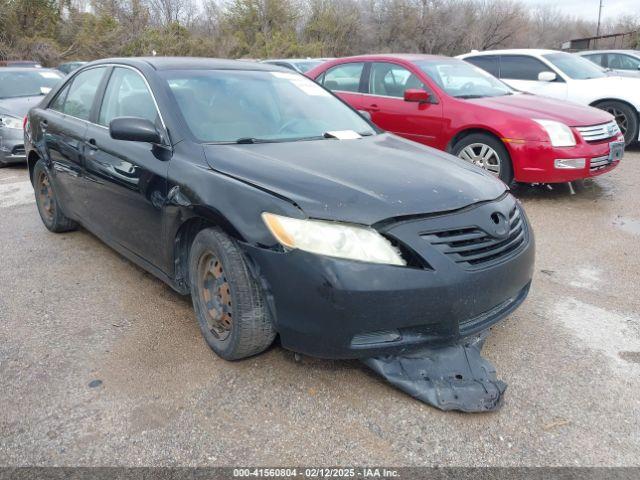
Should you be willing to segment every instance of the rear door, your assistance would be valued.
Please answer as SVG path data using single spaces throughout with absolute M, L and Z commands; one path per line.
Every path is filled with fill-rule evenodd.
M 91 212 L 91 222 L 94 229 L 157 267 L 162 265 L 161 251 L 163 232 L 163 218 L 166 196 L 166 180 L 171 151 L 168 147 L 141 142 L 124 141 L 112 139 L 109 132 L 109 122 L 118 117 L 136 117 L 146 119 L 156 124 L 157 128 L 168 138 L 153 96 L 142 74 L 134 68 L 117 66 L 112 70 L 100 105 L 86 134 L 85 159 L 87 180 L 90 185 L 90 194 L 86 196 L 87 207 Z
M 381 128 L 411 140 L 431 146 L 437 146 L 437 138 L 442 130 L 442 106 L 429 87 L 419 78 L 417 74 L 402 65 L 390 62 L 372 62 L 370 71 L 363 109 L 370 112 L 372 121 Z M 428 103 L 404 102 L 404 91 L 408 89 L 421 89 L 431 93 L 431 101 Z
M 351 62 L 337 65 L 330 68 L 316 79 L 316 81 L 337 95 L 352 107 L 357 110 L 363 110 L 364 102 L 364 98 L 361 92 L 365 72 L 366 62 Z
M 527 55 L 499 55 L 500 79 L 514 88 L 523 91 L 560 99 L 567 99 L 567 85 L 560 73 L 537 58 Z M 543 72 L 551 72 L 556 74 L 556 80 L 549 82 L 538 80 L 538 75 Z
M 54 186 L 66 212 L 75 218 L 84 217 L 82 198 L 85 194 L 86 185 L 81 178 L 83 167 L 84 141 L 89 119 L 94 107 L 97 92 L 104 78 L 107 67 L 96 67 L 81 72 L 59 92 L 46 109 L 41 112 L 39 120 L 44 142 L 45 149 L 50 160 Z

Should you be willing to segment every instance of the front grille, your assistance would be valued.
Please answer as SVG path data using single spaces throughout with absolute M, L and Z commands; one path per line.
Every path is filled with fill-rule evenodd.
M 587 142 L 592 143 L 615 137 L 621 133 L 615 120 L 607 123 L 598 125 L 580 127 L 576 127 L 583 139 Z
M 426 233 L 421 236 L 431 243 L 431 244 L 458 264 L 471 268 L 478 268 L 499 262 L 517 253 L 525 244 L 525 226 L 520 209 L 515 205 L 509 213 L 509 230 L 506 236 L 499 238 L 488 233 L 484 230 L 476 226 Z
M 592 158 L 590 162 L 590 171 L 596 171 L 605 168 L 609 166 L 611 162 L 609 157 L 608 155 L 606 156 Z

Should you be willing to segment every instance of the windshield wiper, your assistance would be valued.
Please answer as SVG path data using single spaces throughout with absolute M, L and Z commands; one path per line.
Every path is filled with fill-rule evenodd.
M 462 95 L 456 96 L 456 98 L 467 99 L 471 99 L 484 98 L 485 96 L 486 95 L 469 94 L 467 95 Z
M 243 137 L 238 139 L 233 143 L 240 144 L 247 144 L 264 143 L 268 143 L 273 141 L 271 140 L 263 139 L 252 137 Z

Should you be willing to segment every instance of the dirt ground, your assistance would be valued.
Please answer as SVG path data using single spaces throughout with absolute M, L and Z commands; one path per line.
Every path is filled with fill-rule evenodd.
M 392 388 L 357 361 L 294 360 L 293 354 L 277 346 L 257 357 L 232 364 L 219 359 L 204 345 L 188 300 L 118 255 L 85 230 L 59 236 L 46 231 L 38 217 L 25 167 L 0 169 L 0 465 L 171 465 L 396 465 L 516 466 L 527 465 L 640 465 L 640 149 L 629 151 L 620 167 L 571 194 L 567 186 L 528 188 L 518 193 L 534 226 L 537 243 L 536 271 L 530 297 L 516 313 L 494 328 L 484 350 L 508 386 L 504 408 L 489 414 L 444 413 L 429 407 Z

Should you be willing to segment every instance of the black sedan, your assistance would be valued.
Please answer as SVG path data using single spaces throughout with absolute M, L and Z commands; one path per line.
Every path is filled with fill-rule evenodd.
M 377 130 L 372 124 L 327 91 L 302 75 L 271 65 L 221 60 L 155 57 L 105 60 L 91 63 L 73 73 L 29 113 L 25 133 L 29 169 L 42 221 L 49 230 L 60 233 L 84 226 L 116 250 L 184 294 L 190 293 L 203 336 L 214 351 L 224 359 L 240 359 L 265 350 L 278 334 L 284 348 L 327 358 L 358 358 L 455 341 L 484 330 L 514 310 L 528 294 L 534 259 L 533 235 L 524 212 L 502 182 L 482 170 L 446 154 Z

